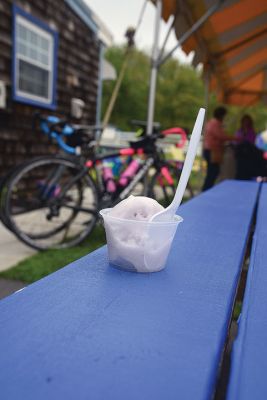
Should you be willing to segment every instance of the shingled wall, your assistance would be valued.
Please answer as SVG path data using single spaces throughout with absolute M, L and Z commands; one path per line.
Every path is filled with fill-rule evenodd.
M 74 97 L 84 100 L 86 105 L 82 123 L 95 124 L 99 63 L 99 42 L 95 35 L 87 26 L 71 9 L 64 0 L 38 0 L 16 1 L 15 4 L 58 31 L 59 35 L 58 61 L 56 99 L 57 97 L 57 108 L 55 112 L 13 101 L 11 93 L 12 73 L 12 0 L 0 0 L 0 80 L 5 82 L 7 89 L 7 109 L 0 109 L 0 177 L 4 175 L 11 167 L 25 160 L 38 155 L 46 154 L 57 151 L 55 146 L 50 144 L 47 138 L 38 131 L 32 131 L 32 117 L 34 112 L 39 111 L 46 115 L 51 114 L 66 115 L 70 114 L 70 100 Z

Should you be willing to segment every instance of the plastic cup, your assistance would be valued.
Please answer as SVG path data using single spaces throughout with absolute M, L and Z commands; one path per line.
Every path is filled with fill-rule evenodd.
M 144 273 L 153 272 L 157 272 L 161 270 L 165 267 L 168 256 L 175 233 L 179 223 L 183 221 L 181 217 L 176 215 L 169 221 L 159 222 L 155 222 L 132 220 L 118 218 L 110 215 L 111 208 L 100 210 L 100 215 L 103 217 L 107 241 L 109 260 L 111 265 L 123 270 L 127 271 Z

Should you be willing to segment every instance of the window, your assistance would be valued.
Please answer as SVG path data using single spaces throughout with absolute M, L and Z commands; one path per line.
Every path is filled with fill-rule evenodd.
M 49 108 L 55 108 L 55 89 L 56 73 L 57 33 L 45 24 L 15 6 L 14 7 L 14 34 L 13 57 L 13 99 L 19 101 L 29 104 L 43 106 Z

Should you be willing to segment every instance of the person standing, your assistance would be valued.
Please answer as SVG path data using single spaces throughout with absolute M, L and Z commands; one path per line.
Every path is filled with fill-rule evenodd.
M 256 137 L 256 133 L 254 129 L 253 122 L 252 118 L 246 113 L 242 118 L 240 124 L 240 128 L 235 134 L 236 146 L 235 150 L 236 160 L 236 179 L 241 180 L 250 180 L 259 176 L 266 176 L 266 167 L 265 162 L 263 156 L 263 152 L 254 145 Z
M 246 142 L 251 144 L 255 144 L 256 134 L 254 127 L 253 120 L 250 115 L 246 114 L 241 118 L 240 125 L 240 127 L 236 133 L 235 132 L 235 137 L 238 143 Z
M 223 157 L 224 147 L 224 142 L 229 139 L 229 138 L 224 131 L 223 126 L 223 120 L 227 112 L 226 107 L 217 107 L 213 113 L 213 118 L 208 121 L 205 126 L 204 136 L 204 140 L 203 155 L 207 163 L 207 170 L 205 180 L 203 185 L 202 192 L 212 187 L 215 183 L 220 171 L 220 165 L 222 161 Z

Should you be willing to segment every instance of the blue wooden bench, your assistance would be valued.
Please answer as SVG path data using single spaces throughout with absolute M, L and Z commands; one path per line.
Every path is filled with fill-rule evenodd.
M 186 399 L 195 400 L 212 398 L 215 390 L 248 237 L 259 188 L 258 183 L 227 181 L 187 203 L 178 210 L 185 221 L 179 226 L 165 270 L 152 274 L 138 274 L 122 272 L 108 266 L 106 246 L 100 249 L 0 302 L 0 397 L 5 400 L 14 399 L 48 399 L 141 400 Z
M 267 366 L 267 185 L 264 184 L 261 191 L 257 216 L 257 222 L 253 240 L 253 244 L 245 294 L 239 325 L 238 334 L 237 338 L 235 342 L 232 357 L 232 364 L 228 394 L 228 400 L 252 400 L 267 399 L 267 380 L 266 376 Z

